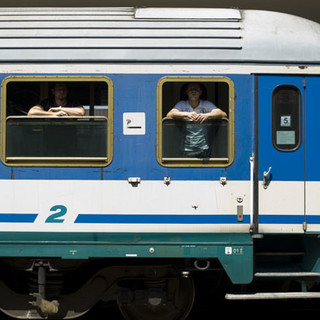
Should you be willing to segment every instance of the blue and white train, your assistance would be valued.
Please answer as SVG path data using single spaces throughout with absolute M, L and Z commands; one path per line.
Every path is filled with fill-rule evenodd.
M 0 179 L 0 309 L 8 316 L 23 319 L 68 319 L 82 316 L 98 303 L 116 301 L 125 319 L 186 319 L 201 290 L 200 277 L 215 286 L 220 276 L 228 289 L 224 294 L 226 299 L 320 298 L 317 286 L 320 275 L 320 173 L 318 161 L 319 152 L 320 86 L 320 26 L 315 22 L 281 13 L 231 9 L 143 8 L 1 8 L 0 14 L 1 147 Z M 198 81 L 206 90 L 206 97 L 226 112 L 227 118 L 205 123 L 210 133 L 210 155 L 205 158 L 188 157 L 181 153 L 180 147 L 186 121 L 166 118 L 167 112 L 180 100 L 183 85 Z M 67 82 L 70 95 L 85 105 L 86 115 L 82 117 L 31 117 L 27 115 L 29 108 L 48 96 L 54 82 Z M 259 291 L 259 279 L 293 280 L 287 291 Z M 238 284 L 245 284 L 253 293 L 238 292 Z

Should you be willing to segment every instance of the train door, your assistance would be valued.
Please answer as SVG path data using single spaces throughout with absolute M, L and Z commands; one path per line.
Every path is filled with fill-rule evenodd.
M 298 76 L 273 76 L 266 75 L 257 77 L 258 99 L 257 107 L 258 127 L 258 144 L 256 152 L 258 156 L 258 193 L 257 197 L 259 214 L 257 219 L 260 232 L 302 232 L 305 221 L 305 159 L 304 155 L 305 149 L 303 131 L 305 83 L 305 78 Z
M 305 130 L 306 152 L 306 219 L 305 230 L 308 232 L 320 232 L 320 199 L 319 194 L 320 180 L 319 159 L 320 155 L 319 140 L 319 135 L 320 127 L 319 123 L 320 115 L 320 101 L 319 97 L 320 83 L 320 77 L 315 76 L 311 77 L 307 77 L 305 81 L 306 89 L 306 122 Z

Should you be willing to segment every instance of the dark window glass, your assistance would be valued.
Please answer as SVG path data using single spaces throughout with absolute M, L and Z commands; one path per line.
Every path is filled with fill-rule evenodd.
M 163 120 L 162 127 L 163 132 L 162 139 L 163 145 L 162 143 L 163 160 L 170 160 L 170 158 L 178 158 L 191 159 L 198 158 L 203 159 L 223 158 L 228 159 L 228 120 L 224 119 L 213 121 L 208 121 L 203 124 L 192 123 L 191 121 L 185 120 L 176 120 L 167 118 Z M 190 134 L 194 135 L 193 140 L 197 139 L 198 144 L 204 143 L 208 146 L 208 150 L 205 152 L 194 154 L 185 150 L 188 138 Z M 196 136 L 200 136 L 198 140 Z
M 81 119 L 76 117 L 72 118 L 58 117 L 54 118 L 34 117 L 10 117 L 7 119 L 6 132 L 6 156 L 8 160 L 16 158 L 50 158 L 51 160 L 55 158 L 85 158 L 89 160 L 93 158 L 107 158 L 107 118 L 101 117 L 97 117 Z
M 274 90 L 272 100 L 272 132 L 273 146 L 280 151 L 294 151 L 300 146 L 301 138 L 301 93 L 297 87 L 289 85 L 281 85 Z

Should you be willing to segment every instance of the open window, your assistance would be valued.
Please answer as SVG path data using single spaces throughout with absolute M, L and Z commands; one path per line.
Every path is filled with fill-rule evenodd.
M 157 113 L 158 117 L 157 126 L 157 154 L 158 162 L 165 166 L 197 166 L 224 167 L 228 166 L 232 163 L 234 156 L 234 88 L 233 83 L 229 78 L 223 77 L 165 77 L 159 81 L 157 94 L 158 98 Z M 167 116 L 168 112 L 180 101 L 187 101 L 186 89 L 190 83 L 198 83 L 201 88 L 201 94 L 200 99 L 212 103 L 217 107 L 225 112 L 228 116 L 217 120 L 208 120 L 201 124 L 191 121 L 187 118 L 179 119 L 173 119 Z M 195 145 L 200 144 L 204 145 L 205 152 L 197 154 L 188 151 L 186 144 L 190 142 Z
M 112 154 L 112 129 L 113 99 L 112 82 L 107 77 L 45 76 L 35 76 L 31 77 L 15 76 L 6 78 L 2 84 L 1 98 L 2 118 L 2 160 L 6 165 L 47 166 L 53 165 L 58 166 L 105 166 L 111 162 Z M 84 116 L 65 116 L 61 117 L 37 116 L 28 116 L 28 112 L 31 107 L 37 105 L 42 101 L 51 97 L 52 87 L 57 83 L 64 83 L 67 88 L 69 100 L 75 101 L 84 108 L 85 112 Z

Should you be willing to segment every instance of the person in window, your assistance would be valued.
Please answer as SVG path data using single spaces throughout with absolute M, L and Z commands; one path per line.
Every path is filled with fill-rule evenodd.
M 208 120 L 220 119 L 227 116 L 227 114 L 216 106 L 211 101 L 201 99 L 203 91 L 201 83 L 188 83 L 185 92 L 187 99 L 179 101 L 168 113 L 167 116 L 174 119 L 186 119 L 191 122 L 185 124 L 184 144 L 183 147 L 184 156 L 188 157 L 207 158 L 210 156 L 208 137 L 208 127 L 200 125 L 201 124 Z
M 68 100 L 68 89 L 66 83 L 55 83 L 53 87 L 51 88 L 52 98 L 45 99 L 38 104 L 30 108 L 28 115 L 31 116 L 54 116 L 58 117 L 65 116 L 82 116 L 86 113 L 82 105 L 76 102 Z

